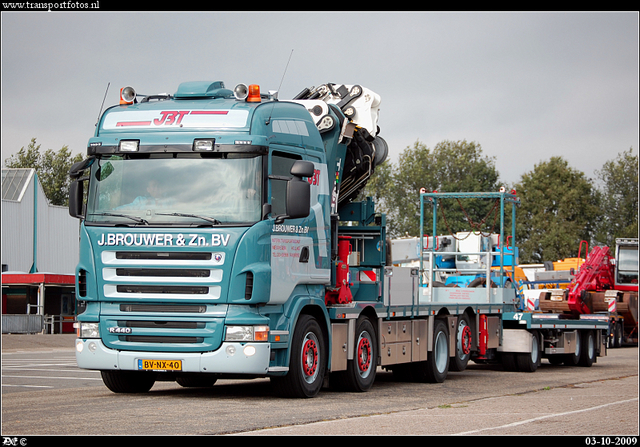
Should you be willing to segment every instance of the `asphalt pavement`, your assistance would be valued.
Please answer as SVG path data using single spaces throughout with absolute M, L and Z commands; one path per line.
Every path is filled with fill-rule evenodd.
M 215 391 L 183 390 L 163 381 L 155 394 L 129 399 L 84 385 L 78 396 L 89 409 L 98 392 L 100 401 L 128 408 L 132 415 L 149 415 L 152 422 L 129 418 L 133 426 L 124 429 L 132 433 L 151 429 L 163 434 L 230 433 L 241 435 L 313 435 L 317 436 L 350 435 L 469 435 L 473 436 L 514 435 L 583 435 L 587 434 L 638 436 L 638 404 L 637 347 L 613 350 L 593 368 L 566 369 L 545 364 L 536 374 L 522 374 L 487 370 L 474 364 L 466 372 L 454 374 L 443 386 L 431 387 L 400 383 L 391 387 L 388 378 L 381 377 L 379 386 L 371 392 L 348 397 L 373 406 L 354 415 L 335 416 L 335 404 L 343 408 L 349 404 L 339 394 L 327 392 L 316 400 L 287 402 L 295 413 L 282 409 L 274 416 L 273 408 L 279 401 L 268 394 L 258 398 L 242 394 L 241 389 L 221 387 Z M 2 353 L 13 358 L 21 352 L 73 351 L 75 334 L 2 334 Z M 3 396 L 3 429 L 20 432 L 20 422 L 29 419 L 34 407 L 28 399 L 41 403 L 51 396 L 58 406 L 60 396 L 68 392 L 65 387 L 41 392 L 30 389 Z M 206 420 L 206 431 L 197 417 L 195 426 L 166 428 L 165 424 L 155 425 L 164 415 L 153 413 L 161 401 L 171 402 L 171 410 L 182 415 L 183 407 L 201 413 Z M 264 407 L 264 424 L 241 424 L 231 430 L 230 422 L 243 420 L 249 400 L 253 407 Z M 50 421 L 42 421 L 43 433 L 76 426 L 76 420 L 61 420 L 61 415 L 56 413 Z M 429 389 L 419 404 L 396 404 L 406 393 Z M 476 389 L 467 389 L 464 383 L 478 383 L 488 374 L 497 379 L 484 383 L 488 391 L 478 394 Z M 222 422 L 209 410 L 214 397 L 228 415 Z M 112 424 L 105 426 L 104 433 L 123 431 L 122 421 L 114 414 Z M 306 411 L 321 415 L 308 421 L 298 416 Z M 79 433 L 90 433 L 97 427 L 90 425 L 77 428 Z M 494 388 L 509 383 L 518 382 L 510 388 Z M 43 371 L 51 366 L 43 365 L 37 375 L 47 375 Z M 564 378 L 571 371 L 578 376 Z M 62 410 L 63 416 L 74 412 Z M 387 409 L 387 402 L 396 403 Z M 173 424 L 171 415 L 167 420 Z
M 2 334 L 2 352 L 37 351 L 41 350 L 66 349 L 74 350 L 74 342 L 76 335 L 72 333 L 70 334 Z

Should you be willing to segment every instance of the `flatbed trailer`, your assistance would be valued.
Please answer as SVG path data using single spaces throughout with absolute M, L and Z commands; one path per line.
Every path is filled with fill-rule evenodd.
M 463 371 L 470 360 L 480 363 L 501 362 L 507 370 L 531 372 L 536 370 L 543 357 L 556 364 L 591 366 L 599 356 L 606 356 L 606 318 L 598 315 L 571 315 L 527 310 L 514 282 L 508 279 L 514 276 L 516 259 L 506 247 L 486 252 L 456 252 L 455 256 L 477 256 L 481 259 L 498 259 L 463 271 L 453 268 L 438 268 L 434 258 L 440 256 L 433 245 L 421 250 L 419 267 L 385 266 L 381 303 L 373 303 L 356 299 L 348 305 L 327 307 L 334 329 L 332 356 L 340 358 L 335 352 L 342 346 L 347 346 L 346 353 L 352 352 L 349 342 L 356 322 L 369 309 L 378 322 L 380 366 L 422 380 L 441 383 L 450 371 Z M 421 234 L 426 234 L 427 220 L 424 216 L 431 211 L 437 213 L 439 200 L 465 198 L 497 200 L 500 207 L 500 240 L 506 240 L 504 229 L 505 205 L 512 204 L 512 235 L 515 230 L 515 209 L 519 202 L 516 196 L 505 192 L 485 193 L 421 193 Z M 482 287 L 483 281 L 476 281 L 481 287 L 447 287 L 435 280 L 437 272 L 453 274 L 472 274 L 491 278 L 493 287 Z M 348 234 L 363 233 L 367 228 L 371 236 L 377 233 L 376 227 L 354 225 L 340 228 Z M 438 234 L 434 216 L 431 234 Z M 342 358 L 343 365 L 355 355 L 350 354 Z M 421 240 L 420 247 L 429 245 Z M 505 265 L 504 259 L 510 261 L 510 265 Z

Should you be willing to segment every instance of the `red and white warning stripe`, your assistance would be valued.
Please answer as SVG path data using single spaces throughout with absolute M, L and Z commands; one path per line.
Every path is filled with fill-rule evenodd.
M 377 275 L 375 270 L 361 270 L 359 276 L 359 281 L 362 283 L 372 283 L 377 281 Z

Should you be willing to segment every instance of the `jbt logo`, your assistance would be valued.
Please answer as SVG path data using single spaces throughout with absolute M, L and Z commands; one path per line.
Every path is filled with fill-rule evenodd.
M 158 126 L 163 126 L 180 125 L 182 121 L 184 116 L 189 115 L 201 116 L 222 115 L 226 115 L 230 112 L 226 110 L 193 110 L 189 111 L 160 111 L 160 117 L 153 119 L 152 124 Z
M 175 125 L 173 124 L 179 125 L 181 122 L 184 116 L 190 113 L 190 111 L 161 111 L 161 117 L 153 120 L 153 125 Z
M 311 185 L 315 185 L 315 186 L 319 185 L 320 179 L 320 170 L 315 169 L 314 172 L 313 176 L 309 177 L 308 180 L 308 181 Z

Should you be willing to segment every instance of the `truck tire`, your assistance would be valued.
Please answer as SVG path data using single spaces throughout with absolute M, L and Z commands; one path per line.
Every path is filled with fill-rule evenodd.
M 541 357 L 539 339 L 537 333 L 533 333 L 532 342 L 532 349 L 530 353 L 520 353 L 516 355 L 516 360 L 518 371 L 525 372 L 535 372 L 539 366 L 541 362 Z
M 155 383 L 156 375 L 152 373 L 146 372 L 111 370 L 103 370 L 101 372 L 102 380 L 109 390 L 115 393 L 144 393 L 149 391 Z
M 450 370 L 455 371 L 464 371 L 466 368 L 471 355 L 472 337 L 472 331 L 469 322 L 469 318 L 466 314 L 462 314 L 458 319 L 456 330 L 456 349 L 454 357 L 453 355 L 453 360 L 450 364 Z
M 594 363 L 596 356 L 596 346 L 595 335 L 594 331 L 588 330 L 590 331 L 585 331 L 581 334 L 582 342 L 582 351 L 580 357 L 579 364 L 580 366 L 589 367 Z
M 574 353 L 570 354 L 566 354 L 565 357 L 564 364 L 567 366 L 577 366 L 580 360 L 582 351 L 582 336 L 581 332 L 578 332 L 576 337 L 575 344 L 575 349 Z
M 354 359 L 348 361 L 347 370 L 332 374 L 331 380 L 336 382 L 336 389 L 355 392 L 364 392 L 370 389 L 375 381 L 377 365 L 376 361 L 378 357 L 376 335 L 372 324 L 368 318 L 360 318 L 356 324 L 356 332 Z
M 617 322 L 615 326 L 614 335 L 614 346 L 612 347 L 618 348 L 622 347 L 623 341 L 623 322 Z
M 296 325 L 293 335 L 291 349 L 291 355 L 288 373 L 284 376 L 270 378 L 277 393 L 283 397 L 310 398 L 318 394 L 323 384 L 327 361 L 327 351 L 322 330 L 316 319 L 309 315 L 301 315 Z
M 429 352 L 426 361 L 411 364 L 412 368 L 412 377 L 421 382 L 434 383 L 442 383 L 446 378 L 449 367 L 449 337 L 447 324 L 442 320 L 436 319 L 434 324 L 433 341 L 433 350 Z

